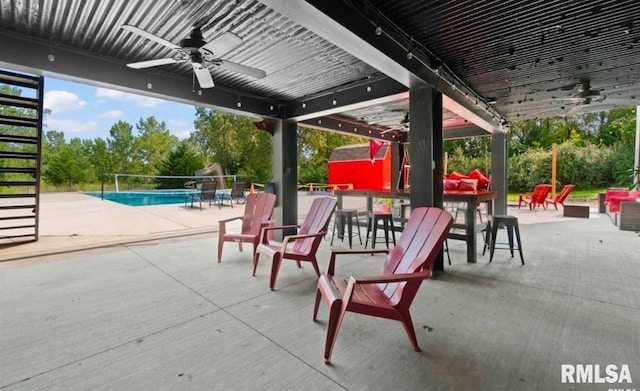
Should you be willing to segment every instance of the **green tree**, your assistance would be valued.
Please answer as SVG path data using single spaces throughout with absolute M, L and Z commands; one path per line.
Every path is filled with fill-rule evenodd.
M 69 191 L 72 190 L 73 185 L 82 183 L 85 177 L 85 173 L 82 167 L 77 161 L 69 148 L 60 148 L 50 159 L 48 166 L 43 172 L 43 177 L 45 181 L 55 186 L 67 185 Z
M 360 137 L 356 137 L 337 132 L 322 131 L 301 127 L 298 131 L 298 181 L 301 183 L 326 183 L 328 179 L 328 162 L 332 152 L 336 148 L 345 145 L 366 143 L 368 139 Z
M 112 178 L 112 175 L 107 175 L 114 173 L 111 164 L 111 159 L 108 142 L 101 138 L 97 138 L 93 140 L 89 140 L 87 147 L 88 149 L 88 159 L 93 172 L 95 173 L 96 179 L 110 182 Z
M 195 132 L 191 135 L 191 139 L 197 144 L 202 151 L 208 163 L 216 162 L 220 164 L 225 174 L 230 175 L 237 175 L 248 182 L 263 182 L 268 180 L 272 177 L 271 162 L 272 138 L 270 134 L 262 130 L 257 129 L 252 118 L 201 108 L 196 108 Z
M 177 137 L 171 135 L 164 121 L 159 123 L 153 116 L 143 120 L 142 117 L 136 126 L 138 133 L 134 143 L 135 145 L 136 159 L 140 164 L 140 173 L 147 175 L 154 175 L 158 172 L 161 163 L 167 156 L 172 149 L 177 145 L 178 141 Z
M 133 159 L 135 149 L 134 142 L 134 137 L 132 131 L 132 126 L 128 123 L 123 121 L 119 121 L 110 128 L 110 138 L 107 139 L 108 147 L 111 154 L 112 167 L 115 173 L 137 173 L 132 169 L 134 168 Z
M 203 159 L 198 155 L 194 149 L 194 145 L 188 140 L 183 140 L 170 152 L 167 157 L 160 165 L 158 175 L 167 176 L 189 176 L 193 175 L 195 171 L 203 167 L 204 165 Z M 157 178 L 155 187 L 165 189 L 174 189 L 183 188 L 187 179 Z

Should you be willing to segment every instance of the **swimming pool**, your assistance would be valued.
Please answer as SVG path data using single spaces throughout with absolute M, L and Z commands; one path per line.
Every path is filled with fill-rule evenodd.
M 175 191 L 142 191 L 120 192 L 104 192 L 104 199 L 131 206 L 167 205 L 185 203 L 185 201 L 190 200 L 193 194 L 198 194 L 198 191 L 181 190 Z M 96 197 L 101 198 L 102 192 L 87 192 L 86 194 Z

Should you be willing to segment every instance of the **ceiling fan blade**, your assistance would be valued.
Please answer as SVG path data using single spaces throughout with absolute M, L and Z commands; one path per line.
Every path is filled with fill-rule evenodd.
M 582 110 L 583 106 L 581 105 L 576 105 L 569 111 L 567 115 L 572 116 L 577 114 Z
M 140 69 L 145 68 L 157 66 L 171 64 L 181 62 L 183 61 L 178 61 L 172 58 L 165 58 L 163 59 L 157 59 L 138 62 L 132 63 L 127 64 L 128 67 L 136 69 Z
M 255 68 L 232 62 L 225 60 L 221 60 L 218 66 L 223 69 L 238 73 L 244 74 L 252 77 L 260 79 L 266 76 L 266 72 L 262 70 Z
M 209 69 L 198 63 L 192 63 L 193 69 L 196 77 L 201 88 L 213 88 L 215 85 L 211 76 Z
M 207 51 L 211 53 L 216 57 L 220 57 L 239 45 L 243 42 L 240 37 L 230 32 L 225 32 L 204 45 L 201 49 Z
M 181 49 L 181 47 L 175 44 L 157 36 L 144 30 L 134 26 L 128 25 L 122 25 L 121 28 L 156 42 L 162 45 L 172 49 Z

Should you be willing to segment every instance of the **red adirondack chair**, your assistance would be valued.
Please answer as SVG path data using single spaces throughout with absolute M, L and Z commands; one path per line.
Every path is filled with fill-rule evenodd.
M 254 262 L 253 275 L 255 275 L 260 254 L 270 257 L 272 260 L 272 266 L 270 282 L 270 289 L 274 290 L 278 273 L 283 259 L 295 260 L 298 266 L 301 267 L 300 261 L 311 262 L 317 275 L 320 276 L 320 272 L 317 264 L 316 253 L 322 238 L 326 233 L 330 219 L 335 210 L 337 202 L 333 197 L 321 197 L 314 200 L 302 226 L 293 225 L 263 228 L 261 244 L 258 247 L 254 257 Z M 276 242 L 271 242 L 268 237 L 268 233 L 274 230 L 288 229 L 286 228 L 298 228 L 297 234 L 285 236 L 282 243 Z
M 325 363 L 329 363 L 337 334 L 346 311 L 401 321 L 414 349 L 420 352 L 409 310 L 411 304 L 423 280 L 431 276 L 432 266 L 440 251 L 453 222 L 452 216 L 444 210 L 434 207 L 421 207 L 414 209 L 397 244 L 393 249 L 332 251 L 326 273 L 321 275 L 318 285 L 312 320 L 316 321 L 320 301 L 323 300 L 329 312 L 324 355 Z M 380 275 L 340 277 L 334 275 L 336 254 L 381 253 L 388 253 Z
M 540 184 L 535 186 L 533 193 L 525 193 L 525 195 L 520 195 L 519 198 L 518 208 L 520 208 L 523 203 L 529 205 L 529 209 L 533 210 L 541 206 L 546 210 L 546 206 L 545 202 L 551 189 L 551 185 L 547 184 Z
M 260 241 L 260 237 L 262 228 L 273 223 L 271 219 L 276 200 L 276 195 L 268 193 L 255 193 L 247 195 L 244 215 L 219 221 L 218 254 L 218 263 L 221 262 L 223 247 L 224 242 L 231 241 L 238 242 L 239 250 L 242 251 L 242 242 L 252 243 L 253 247 L 253 255 L 255 255 L 256 249 Z M 227 232 L 226 226 L 228 222 L 242 219 L 241 232 Z
M 564 186 L 560 192 L 552 199 L 545 199 L 545 206 L 549 207 L 548 206 L 551 204 L 555 207 L 556 211 L 558 209 L 557 205 L 559 204 L 563 206 L 564 208 L 564 203 L 566 199 L 571 192 L 573 190 L 574 186 L 573 184 L 569 184 Z

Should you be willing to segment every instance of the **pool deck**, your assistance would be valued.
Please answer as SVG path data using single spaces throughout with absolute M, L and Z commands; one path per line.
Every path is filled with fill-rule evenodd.
M 322 359 L 327 313 L 322 307 L 318 323 L 311 320 L 317 277 L 308 264 L 299 270 L 292 261 L 283 264 L 275 292 L 268 289 L 270 264 L 261 261 L 256 276 L 251 278 L 251 252 L 227 243 L 222 263 L 215 262 L 217 220 L 242 214 L 242 208 L 214 207 L 201 211 L 179 205 L 135 208 L 67 192 L 43 196 L 40 241 L 0 249 L 0 367 L 0 390 L 386 390 L 575 390 L 640 389 L 640 283 L 640 239 L 637 233 L 619 230 L 603 215 L 592 213 L 589 219 L 564 218 L 561 211 L 508 210 L 519 217 L 526 266 L 506 251 L 497 251 L 492 263 L 482 255 L 476 264 L 468 264 L 463 241 L 448 241 L 452 263 L 434 278 L 423 282 L 410 311 L 422 353 L 413 351 L 400 323 L 353 314 L 345 316 L 330 365 L 325 365 Z M 633 383 L 595 384 L 561 384 L 561 365 L 582 364 L 627 366 Z M 347 256 L 337 264 L 336 273 L 343 276 L 377 273 L 383 258 L 365 255 Z M 349 247 L 328 237 L 319 245 L 318 260 L 324 270 L 331 249 Z M 314 196 L 299 196 L 299 211 L 306 211 Z

